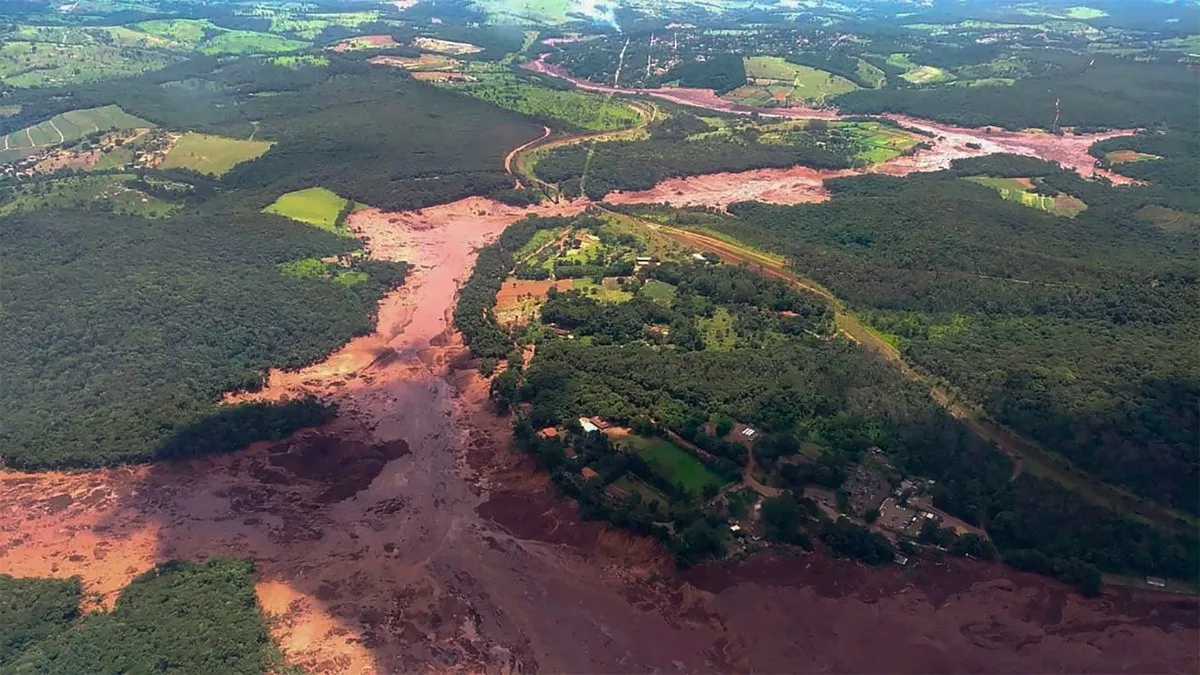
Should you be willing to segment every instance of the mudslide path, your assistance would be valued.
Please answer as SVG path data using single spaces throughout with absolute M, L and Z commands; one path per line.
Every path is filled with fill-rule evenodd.
M 699 205 L 720 207 L 736 201 L 751 200 L 787 204 L 824 201 L 829 196 L 823 185 L 825 179 L 872 173 L 901 176 L 911 173 L 947 169 L 953 160 L 999 153 L 1011 153 L 1056 162 L 1087 177 L 1102 176 L 1117 185 L 1134 184 L 1135 180 L 1097 166 L 1097 159 L 1087 152 L 1094 143 L 1113 137 L 1134 134 L 1137 130 L 1113 130 L 1099 133 L 1058 135 L 1036 131 L 1014 132 L 992 127 L 965 128 L 907 116 L 889 114 L 883 116 L 911 129 L 918 129 L 930 135 L 921 139 L 933 146 L 909 156 L 900 156 L 866 168 L 843 170 L 818 170 L 802 167 L 708 174 L 668 179 L 645 191 L 611 194 L 605 200 L 613 203 L 653 201 L 666 202 L 676 206 Z M 710 90 L 678 88 L 644 89 L 618 88 L 572 77 L 559 67 L 546 63 L 545 55 L 522 65 L 525 69 L 569 81 L 582 90 L 611 95 L 649 97 L 710 111 L 787 119 L 844 119 L 833 110 L 809 108 L 758 108 L 723 100 Z M 521 150 L 527 152 L 596 139 L 594 133 L 555 138 L 552 147 L 536 144 Z
M 110 607 L 123 585 L 161 561 L 225 555 L 257 560 L 258 595 L 288 662 L 314 673 L 483 672 L 895 672 L 1191 672 L 1197 663 L 1200 628 L 1194 598 L 1117 589 L 1088 601 L 1055 581 L 972 560 L 915 560 L 907 566 L 872 569 L 816 554 L 795 558 L 758 557 L 739 563 L 705 565 L 679 574 L 658 544 L 582 520 L 525 458 L 510 450 L 510 420 L 493 416 L 486 404 L 487 382 L 478 375 L 449 320 L 457 292 L 472 268 L 477 250 L 526 213 L 571 215 L 588 206 L 581 202 L 518 209 L 477 198 L 404 213 L 356 212 L 348 221 L 373 257 L 410 262 L 414 268 L 404 286 L 381 301 L 376 329 L 306 369 L 273 372 L 262 392 L 231 394 L 227 400 L 276 400 L 310 393 L 339 404 L 339 416 L 328 425 L 217 457 L 96 471 L 29 473 L 0 470 L 0 573 L 36 577 L 80 577 L 99 608 Z

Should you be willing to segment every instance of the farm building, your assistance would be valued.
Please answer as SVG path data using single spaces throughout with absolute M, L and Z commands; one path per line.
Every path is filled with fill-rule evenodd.
M 758 439 L 760 435 L 759 431 L 751 426 L 740 423 L 736 423 L 731 429 L 730 440 L 748 443 L 752 443 Z

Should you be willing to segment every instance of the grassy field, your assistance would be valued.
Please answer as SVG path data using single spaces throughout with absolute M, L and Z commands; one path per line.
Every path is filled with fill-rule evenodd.
M 1074 217 L 1086 209 L 1087 205 L 1081 200 L 1073 196 L 1067 195 L 1048 196 L 1036 194 L 1033 190 L 1034 186 L 1029 178 L 999 178 L 983 176 L 966 177 L 969 181 L 995 188 L 1004 199 L 1017 202 L 1059 216 Z
M 263 208 L 265 212 L 277 214 L 331 231 L 341 234 L 349 234 L 349 230 L 338 226 L 337 218 L 349 201 L 322 187 L 313 187 L 281 195 L 273 204 Z
M 0 43 L 0 81 L 9 86 L 20 88 L 58 85 L 134 75 L 149 70 L 157 69 L 178 60 L 179 56 L 159 50 L 101 42 L 99 37 L 76 43 L 56 43 L 7 39 Z
M 721 478 L 707 468 L 692 454 L 670 442 L 660 438 L 648 438 L 632 434 L 623 438 L 620 442 L 639 454 L 663 477 L 678 484 L 695 497 L 701 497 L 707 485 L 719 487 L 724 484 Z
M 857 74 L 863 81 L 871 83 L 872 88 L 879 88 L 886 84 L 886 75 L 883 70 L 862 59 L 858 59 Z
M 602 303 L 620 303 L 632 299 L 633 293 L 620 289 L 617 278 L 604 278 L 600 284 L 589 278 L 572 279 L 572 288 L 578 290 Z
M 305 54 L 307 55 L 292 55 L 278 56 L 271 59 L 272 63 L 278 65 L 294 69 L 306 67 L 323 67 L 330 64 L 328 57 L 317 55 Z
M 669 306 L 673 301 L 675 297 L 675 286 L 655 279 L 648 279 L 639 291 L 640 294 L 658 303 Z
M 748 78 L 752 82 L 726 95 L 732 100 L 755 105 L 763 105 L 773 99 L 777 101 L 786 100 L 810 103 L 823 103 L 826 98 L 857 89 L 857 85 L 845 78 L 816 68 L 789 63 L 780 57 L 768 56 L 754 56 L 743 59 Z
M 566 228 L 557 228 L 543 229 L 536 231 L 534 235 L 514 254 L 514 259 L 520 262 L 531 256 L 552 241 L 558 238 Z
M 23 211 L 32 211 L 50 208 L 95 208 L 150 218 L 161 218 L 167 216 L 177 207 L 172 203 L 156 198 L 128 185 L 136 177 L 131 175 L 100 175 L 71 177 L 47 182 L 24 183 L 6 190 L 0 190 L 0 217 Z
M 725 307 L 718 307 L 711 318 L 702 318 L 697 320 L 697 327 L 702 335 L 705 349 L 713 351 L 730 351 L 736 346 L 737 340 L 733 317 Z
M 294 51 L 308 47 L 310 43 L 267 33 L 222 28 L 204 19 L 162 19 L 142 22 L 134 25 L 138 30 L 166 41 L 173 48 L 185 51 L 196 51 L 208 55 L 220 55 L 273 53 Z
M 152 123 L 128 114 L 114 104 L 97 108 L 74 110 L 59 114 L 44 122 L 17 131 L 5 136 L 0 144 L 0 162 L 8 162 L 34 153 L 42 149 L 82 138 L 87 135 L 99 131 L 152 127 Z
M 1106 153 L 1105 158 L 1111 165 L 1149 161 L 1161 159 L 1159 156 L 1147 153 L 1143 153 L 1131 150 L 1120 150 Z
M 900 53 L 893 53 L 887 57 L 887 63 L 895 67 L 904 69 L 905 73 L 901 77 L 910 82 L 917 84 L 926 84 L 945 81 L 953 78 L 950 74 L 939 68 L 915 63 L 910 60 L 908 54 Z
M 1156 205 L 1146 205 L 1133 214 L 1139 219 L 1153 224 L 1160 229 L 1167 232 L 1184 232 L 1200 230 L 1200 215 L 1181 211 Z
M 167 154 L 161 166 L 165 168 L 181 168 L 194 170 L 206 174 L 219 176 L 226 173 L 239 163 L 257 158 L 267 152 L 272 146 L 271 142 L 235 139 L 193 132 L 189 132 L 180 137 Z
M 363 24 L 379 21 L 379 12 L 374 10 L 339 13 L 303 13 L 288 9 L 257 8 L 255 13 L 271 21 L 271 33 L 287 33 L 303 39 L 311 40 L 316 38 L 329 27 L 356 28 Z
M 865 122 L 861 123 L 835 123 L 837 127 L 848 130 L 862 147 L 855 157 L 871 164 L 885 162 L 916 146 L 920 141 L 911 133 L 875 122 Z

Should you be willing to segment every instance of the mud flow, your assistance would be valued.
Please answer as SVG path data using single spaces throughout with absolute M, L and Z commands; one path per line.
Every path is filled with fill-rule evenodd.
M 274 372 L 262 392 L 229 395 L 228 400 L 272 400 L 312 393 L 340 404 L 339 418 L 327 426 L 230 454 L 184 462 L 75 473 L 0 473 L 0 574 L 80 578 L 102 609 L 135 576 L 162 561 L 224 555 L 257 559 L 258 595 L 288 661 L 316 673 L 483 672 L 495 673 L 794 672 L 1195 672 L 1199 637 L 1194 600 L 1119 591 L 1086 601 L 1055 582 L 980 563 L 924 561 L 877 571 L 815 555 L 705 566 L 679 574 L 656 543 L 580 520 L 573 505 L 556 497 L 544 477 L 509 449 L 509 423 L 486 410 L 487 382 L 479 378 L 449 320 L 457 290 L 469 273 L 477 251 L 527 212 L 566 214 L 582 210 L 582 202 L 521 211 L 477 198 L 405 214 L 359 211 L 349 219 L 375 257 L 413 263 L 409 281 L 382 301 L 376 332 L 353 340 L 322 362 L 295 372 Z

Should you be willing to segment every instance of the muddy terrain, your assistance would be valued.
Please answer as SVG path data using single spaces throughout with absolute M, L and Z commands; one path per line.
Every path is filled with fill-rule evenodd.
M 933 147 L 909 156 L 901 156 L 869 168 L 865 172 L 900 176 L 915 172 L 947 169 L 953 160 L 999 153 L 1012 153 L 1056 162 L 1087 177 L 1102 176 L 1117 185 L 1134 184 L 1136 180 L 1097 166 L 1097 159 L 1087 152 L 1096 141 L 1131 134 L 1137 130 L 1115 130 L 1099 133 L 1058 135 L 1037 131 L 1012 132 L 997 128 L 964 128 L 901 115 L 884 115 L 901 125 L 930 134 L 920 139 Z M 791 169 L 767 169 L 733 173 L 718 173 L 688 178 L 670 179 L 649 190 L 607 199 L 620 202 L 665 201 L 678 206 L 690 204 L 713 206 L 748 199 L 788 204 L 821 201 L 829 197 L 822 186 L 823 179 L 864 173 L 864 171 L 821 171 L 798 167 Z M 543 57 L 523 64 L 527 69 L 569 81 L 581 89 L 600 93 L 648 96 L 692 107 L 737 114 L 757 113 L 764 117 L 800 119 L 842 119 L 834 110 L 802 107 L 782 108 L 760 108 L 723 100 L 711 90 L 682 88 L 634 89 L 612 87 L 572 77 L 561 68 L 546 63 Z
M 469 672 L 965 672 L 1195 672 L 1200 633 L 1194 599 L 1120 591 L 1087 601 L 1051 580 L 966 561 L 913 561 L 908 567 L 873 570 L 817 554 L 783 560 L 765 558 L 676 572 L 657 544 L 581 520 L 525 460 L 508 449 L 508 423 L 486 409 L 486 382 L 478 376 L 448 321 L 457 289 L 469 273 L 477 249 L 526 212 L 477 198 L 408 213 L 358 212 L 349 221 L 376 257 L 411 261 L 415 269 L 403 288 L 381 302 L 377 333 L 354 340 L 321 363 L 298 372 L 274 372 L 262 393 L 230 395 L 229 400 L 273 399 L 314 392 L 341 404 L 341 414 L 331 425 L 224 456 L 148 466 L 75 473 L 0 473 L 0 572 L 22 576 L 81 576 L 95 606 L 110 606 L 122 586 L 157 562 L 217 555 L 248 556 L 258 560 L 258 594 L 289 661 L 318 673 Z M 533 209 L 540 213 L 572 213 L 584 206 L 580 203 Z

